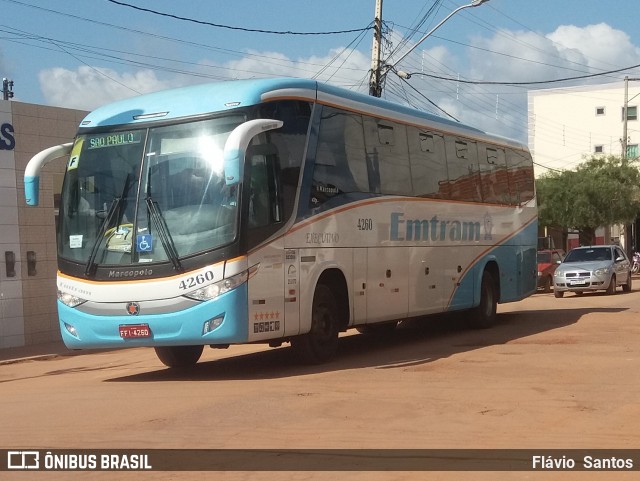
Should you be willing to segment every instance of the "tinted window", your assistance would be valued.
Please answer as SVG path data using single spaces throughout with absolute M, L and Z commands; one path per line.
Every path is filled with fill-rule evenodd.
M 483 201 L 491 203 L 506 204 L 510 204 L 510 196 L 507 172 L 506 157 L 504 149 L 497 148 L 481 144 L 479 147 L 479 164 Z
M 421 131 L 414 127 L 408 127 L 407 130 L 414 195 L 422 197 L 439 198 L 448 198 L 448 178 L 443 135 L 431 132 Z
M 515 205 L 519 205 L 531 200 L 534 196 L 534 189 L 533 166 L 531 157 L 527 152 L 509 150 L 507 163 L 508 169 L 509 183 L 511 190 L 511 203 Z
M 446 145 L 446 150 L 447 166 L 449 177 L 449 185 L 451 192 L 451 199 L 458 200 L 479 202 L 481 198 L 480 178 L 477 157 L 477 147 L 475 142 L 454 138 L 456 137 L 447 137 L 445 141 Z
M 284 221 L 292 214 L 300 172 L 310 120 L 311 106 L 308 102 L 296 101 L 279 101 L 265 104 L 260 107 L 259 117 L 283 121 L 283 126 L 279 129 L 272 130 L 267 133 L 268 143 L 272 144 L 276 149 L 279 165 L 278 176 L 280 180 L 284 214 Z
M 316 205 L 337 194 L 355 192 L 370 192 L 362 125 L 362 117 L 358 114 L 349 113 L 329 107 L 324 107 L 321 121 L 315 162 L 311 204 Z
M 409 162 L 406 127 L 403 125 L 379 119 L 364 117 L 365 136 L 366 148 L 370 161 L 379 177 L 380 192 L 384 194 L 399 195 L 413 195 L 411 172 Z
M 538 252 L 537 255 L 537 262 L 540 263 L 550 263 L 551 261 L 551 257 L 550 253 L 546 252 Z

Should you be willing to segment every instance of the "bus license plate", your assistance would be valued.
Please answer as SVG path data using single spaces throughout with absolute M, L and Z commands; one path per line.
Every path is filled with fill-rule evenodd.
M 136 325 L 120 325 L 119 328 L 120 337 L 124 339 L 133 338 L 144 338 L 151 337 L 151 330 L 147 324 L 140 324 Z

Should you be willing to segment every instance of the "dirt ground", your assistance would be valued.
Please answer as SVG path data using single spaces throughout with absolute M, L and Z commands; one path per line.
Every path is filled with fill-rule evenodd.
M 191 372 L 174 372 L 163 367 L 150 349 L 136 349 L 71 356 L 56 356 L 0 363 L 0 449 L 324 449 L 588 449 L 635 449 L 635 466 L 640 469 L 640 290 L 628 294 L 572 296 L 556 300 L 552 294 L 537 294 L 521 302 L 499 306 L 498 325 L 489 330 L 471 331 L 463 328 L 463 316 L 404 322 L 392 338 L 377 339 L 349 331 L 341 340 L 338 358 L 322 366 L 300 366 L 287 347 L 272 349 L 261 346 L 233 346 L 226 351 L 206 349 L 201 361 Z M 344 480 L 627 480 L 638 479 L 638 472 L 480 471 L 439 472 L 375 471 L 266 471 L 205 472 L 0 472 L 0 480 L 85 480 L 195 479 L 270 480 L 283 479 Z

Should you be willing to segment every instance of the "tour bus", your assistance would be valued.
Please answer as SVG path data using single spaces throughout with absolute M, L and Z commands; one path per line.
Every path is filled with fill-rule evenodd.
M 39 170 L 49 161 L 62 157 L 68 160 L 59 205 L 57 290 L 59 322 L 63 340 L 70 349 L 154 347 L 161 362 L 170 367 L 186 367 L 197 363 L 205 345 L 219 347 L 247 343 L 290 344 L 304 362 L 321 363 L 332 358 L 339 344 L 339 333 L 354 327 L 365 333 L 390 333 L 401 320 L 457 310 L 469 310 L 468 321 L 476 327 L 488 327 L 495 321 L 497 304 L 520 300 L 536 291 L 537 218 L 532 159 L 525 145 L 414 109 L 311 80 L 294 78 L 228 81 L 157 92 L 116 102 L 93 111 L 81 122 L 75 141 L 39 152 L 25 170 L 26 204 L 38 204 Z

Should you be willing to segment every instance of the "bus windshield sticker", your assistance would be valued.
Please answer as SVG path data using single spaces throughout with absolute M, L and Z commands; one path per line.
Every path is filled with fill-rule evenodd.
M 84 142 L 84 138 L 77 138 L 75 142 L 72 150 L 70 156 L 67 166 L 67 171 L 73 170 L 78 168 L 79 162 L 80 153 Z
M 138 234 L 136 241 L 136 252 L 152 252 L 153 239 L 151 234 Z
M 73 249 L 82 247 L 83 235 L 81 234 L 79 235 L 70 235 L 69 238 L 69 247 Z
M 91 136 L 87 137 L 89 150 L 110 147 L 114 147 L 140 143 L 142 136 L 140 131 L 132 131 L 128 132 L 124 132 Z

